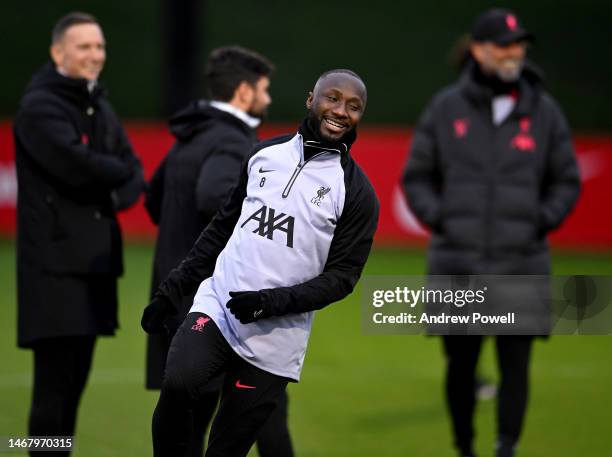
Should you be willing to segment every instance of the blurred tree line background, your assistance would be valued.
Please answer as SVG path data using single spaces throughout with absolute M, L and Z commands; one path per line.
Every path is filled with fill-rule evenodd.
M 9 118 L 15 113 L 19 99 L 32 73 L 47 60 L 51 27 L 59 17 L 71 10 L 88 11 L 99 18 L 107 39 L 107 63 L 102 79 L 119 114 L 125 119 L 162 119 L 190 98 L 201 95 L 203 65 L 209 49 L 226 44 L 238 44 L 255 49 L 269 57 L 278 66 L 270 88 L 273 100 L 269 115 L 272 121 L 294 121 L 303 117 L 305 97 L 318 75 L 329 68 L 348 67 L 360 73 L 368 85 L 369 101 L 365 121 L 371 124 L 413 125 L 424 106 L 436 91 L 455 80 L 457 71 L 448 63 L 449 52 L 458 38 L 470 30 L 475 15 L 494 4 L 481 0 L 469 2 L 445 1 L 399 2 L 392 0 L 310 1 L 302 2 L 274 0 L 122 0 L 35 0 L 31 2 L 8 0 L 0 4 L 0 45 L 4 61 L 0 91 L 0 117 Z M 515 9 L 526 28 L 536 34 L 536 42 L 529 54 L 545 73 L 547 88 L 563 106 L 574 129 L 589 132 L 612 131 L 612 52 L 609 45 L 612 3 L 608 0 L 558 1 L 548 0 L 517 0 L 498 5 Z

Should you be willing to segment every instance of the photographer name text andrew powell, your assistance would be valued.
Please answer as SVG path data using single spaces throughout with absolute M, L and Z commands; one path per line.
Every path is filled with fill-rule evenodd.
M 403 312 L 398 314 L 388 315 L 378 312 L 372 315 L 373 322 L 376 324 L 467 324 L 515 324 L 515 313 L 513 312 L 502 315 L 487 315 L 476 312 L 465 315 L 452 315 L 444 313 L 438 314 L 429 314 L 425 313 L 419 314 L 409 313 Z

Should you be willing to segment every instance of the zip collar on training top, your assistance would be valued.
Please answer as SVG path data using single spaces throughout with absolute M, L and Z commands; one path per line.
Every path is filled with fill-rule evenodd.
M 298 130 L 303 139 L 304 159 L 306 161 L 323 151 L 330 152 L 335 152 L 341 155 L 345 155 L 349 153 L 350 148 L 356 139 L 357 134 L 354 128 L 342 137 L 341 141 L 331 141 L 322 139 L 320 134 L 312 128 L 309 116 L 302 121 L 302 122 Z
M 282 194 L 282 198 L 287 198 L 300 173 L 303 169 L 311 160 L 328 153 L 338 153 L 341 157 L 341 162 L 347 160 L 349 150 L 356 138 L 356 131 L 353 129 L 343 136 L 341 141 L 326 141 L 321 139 L 319 134 L 313 130 L 307 116 L 299 127 L 299 133 L 302 137 L 303 150 L 303 154 Z

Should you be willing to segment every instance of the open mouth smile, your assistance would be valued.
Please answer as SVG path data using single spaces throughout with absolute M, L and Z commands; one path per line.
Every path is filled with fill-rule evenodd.
M 347 127 L 346 125 L 337 121 L 328 118 L 324 118 L 324 121 L 328 130 L 330 130 L 334 132 L 340 132 L 346 129 Z

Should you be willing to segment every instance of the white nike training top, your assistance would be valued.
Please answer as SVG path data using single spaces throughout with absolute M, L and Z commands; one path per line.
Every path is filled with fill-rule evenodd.
M 167 296 L 174 303 L 180 303 L 179 296 L 199 285 L 190 312 L 202 312 L 211 317 L 235 352 L 248 362 L 268 372 L 295 380 L 299 380 L 315 310 L 339 300 L 351 292 L 367 259 L 378 219 L 378 201 L 366 176 L 351 158 L 346 144 L 337 150 L 316 141 L 305 141 L 300 133 L 268 141 L 259 145 L 244 167 L 240 183 L 196 243 L 188 256 L 160 287 L 159 293 Z M 258 291 L 283 314 L 247 324 L 239 323 L 226 307 L 230 291 Z

